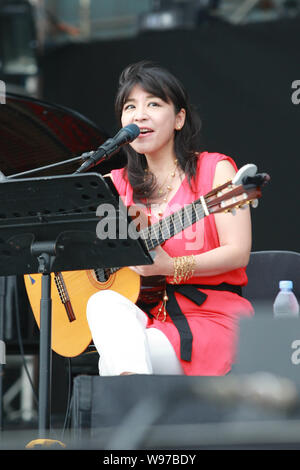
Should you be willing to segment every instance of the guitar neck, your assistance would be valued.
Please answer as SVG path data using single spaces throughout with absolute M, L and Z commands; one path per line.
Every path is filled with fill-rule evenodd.
M 149 227 L 140 231 L 141 238 L 145 241 L 148 250 L 152 250 L 174 236 L 201 219 L 207 215 L 200 198 L 166 217 L 153 224 Z

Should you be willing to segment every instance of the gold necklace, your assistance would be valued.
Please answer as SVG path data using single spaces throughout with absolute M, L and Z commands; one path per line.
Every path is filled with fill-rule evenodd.
M 176 158 L 174 161 L 174 167 L 173 171 L 169 174 L 168 174 L 166 178 L 162 184 L 158 189 L 158 195 L 160 196 L 164 195 L 163 201 L 159 204 L 155 204 L 159 206 L 159 209 L 157 213 L 160 218 L 163 214 L 163 210 L 160 206 L 168 201 L 170 192 L 171 192 L 173 188 L 172 183 L 169 183 L 166 187 L 166 184 L 170 177 L 175 179 L 178 162 Z M 150 206 L 148 201 L 147 199 L 147 203 L 151 215 L 151 210 L 149 206 Z M 145 169 L 146 174 L 148 171 L 148 169 Z
M 175 177 L 176 173 L 177 166 L 178 162 L 176 158 L 174 161 L 174 167 L 173 171 L 169 174 L 167 176 L 163 183 L 160 185 L 157 191 L 158 195 L 160 196 L 164 195 L 163 202 L 166 202 L 168 199 L 168 195 L 169 193 L 173 188 L 171 183 L 166 186 L 166 184 L 170 177 L 173 178 Z M 144 170 L 146 174 L 147 172 L 148 174 L 148 170 L 147 168 Z

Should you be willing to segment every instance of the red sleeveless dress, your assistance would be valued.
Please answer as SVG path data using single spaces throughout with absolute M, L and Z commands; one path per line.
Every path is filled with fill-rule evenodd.
M 206 300 L 200 305 L 179 293 L 175 293 L 176 300 L 188 323 L 189 328 L 192 334 L 191 360 L 182 360 L 180 349 L 180 334 L 169 313 L 164 321 L 155 318 L 161 305 L 161 303 L 152 309 L 153 318 L 149 318 L 147 328 L 155 327 L 162 331 L 169 339 L 181 363 L 186 375 L 223 375 L 229 372 L 235 357 L 238 328 L 238 321 L 240 317 L 253 315 L 253 309 L 249 301 L 236 293 L 227 291 L 205 289 L 201 288 L 202 293 L 208 294 Z M 191 188 L 186 177 L 177 191 L 164 211 L 163 218 L 206 194 L 211 190 L 217 163 L 222 160 L 228 160 L 237 171 L 236 163 L 229 157 L 223 154 L 203 152 L 199 155 L 195 181 Z M 209 215 L 168 240 L 161 246 L 173 257 L 204 253 L 220 246 L 215 222 L 214 215 Z M 247 285 L 247 278 L 245 268 L 240 268 L 225 273 L 213 276 L 195 276 L 187 281 L 186 284 L 217 285 L 224 283 L 240 286 Z M 126 206 L 134 205 L 132 189 L 127 179 L 124 170 L 112 170 L 112 179 Z M 152 223 L 158 220 L 152 215 Z

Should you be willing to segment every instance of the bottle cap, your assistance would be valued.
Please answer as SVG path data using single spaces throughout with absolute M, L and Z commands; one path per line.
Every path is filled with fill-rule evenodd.
M 280 289 L 284 288 L 289 289 L 293 289 L 293 281 L 289 280 L 281 280 L 279 283 L 279 287 Z

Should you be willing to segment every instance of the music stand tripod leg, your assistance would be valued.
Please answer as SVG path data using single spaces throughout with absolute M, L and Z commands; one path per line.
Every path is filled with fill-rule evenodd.
M 51 347 L 52 327 L 52 310 L 51 287 L 51 278 L 52 266 L 55 259 L 56 251 L 56 243 L 52 242 L 34 242 L 31 247 L 31 253 L 37 256 L 38 264 L 38 270 L 42 275 L 41 299 L 40 304 L 40 352 L 39 375 L 39 395 L 38 418 L 39 439 L 33 440 L 26 445 L 26 448 L 66 447 L 61 441 L 49 439 L 51 406 L 51 390 L 52 368 L 52 351 Z
M 52 318 L 51 283 L 51 275 L 47 273 L 42 273 L 42 292 L 40 304 L 40 350 L 39 373 L 39 407 L 38 411 L 39 427 L 39 436 L 44 435 L 50 428 L 51 400 L 52 359 L 51 340 Z
M 44 437 L 50 429 L 51 397 L 52 361 L 52 351 L 51 347 L 52 329 L 52 310 L 51 287 L 51 272 L 53 263 L 55 259 L 56 247 L 55 243 L 49 242 L 40 242 L 32 245 L 31 250 L 32 254 L 36 254 L 39 265 L 38 269 L 42 276 L 41 298 L 40 305 L 40 347 L 39 370 L 39 399 L 38 414 L 39 436 Z

